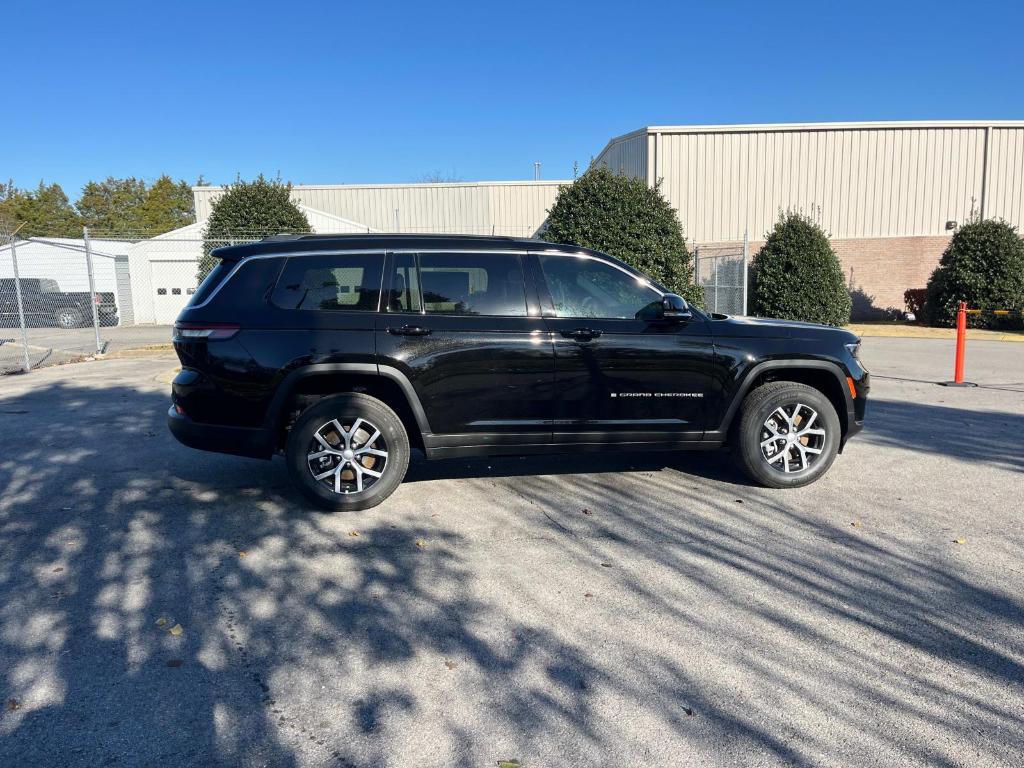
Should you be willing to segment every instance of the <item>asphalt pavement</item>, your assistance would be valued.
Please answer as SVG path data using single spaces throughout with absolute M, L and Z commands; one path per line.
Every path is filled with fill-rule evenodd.
M 408 479 L 382 507 L 350 515 L 315 512 L 289 486 L 283 464 L 201 453 L 177 445 L 164 426 L 173 358 L 103 360 L 0 378 L 0 766 L 493 766 L 513 760 L 522 766 L 1015 766 L 1024 756 L 1024 453 L 1024 352 L 1018 344 L 976 342 L 968 346 L 967 375 L 982 387 L 952 390 L 935 384 L 952 373 L 952 344 L 941 340 L 867 339 L 863 355 L 874 376 L 867 426 L 819 483 L 797 491 L 752 488 L 719 453 L 531 457 L 413 463 Z
M 168 326 L 147 325 L 99 327 L 99 348 L 97 344 L 95 329 L 90 325 L 83 328 L 66 329 L 56 328 L 30 328 L 26 329 L 30 363 L 33 368 L 62 364 L 93 355 L 99 350 L 106 354 L 156 345 L 164 345 L 170 343 L 172 327 Z M 23 370 L 24 350 L 21 328 L 0 328 L 0 374 Z

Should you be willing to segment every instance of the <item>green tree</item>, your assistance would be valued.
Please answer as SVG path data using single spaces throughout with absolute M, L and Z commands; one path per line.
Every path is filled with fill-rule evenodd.
M 257 179 L 251 182 L 239 181 L 229 187 L 213 204 L 204 234 L 203 253 L 199 265 L 198 277 L 201 282 L 216 264 L 216 258 L 210 255 L 215 248 L 235 242 L 256 240 L 269 235 L 284 233 L 311 233 L 311 228 L 305 216 L 290 199 L 291 184 L 284 184 L 276 180 L 268 180 L 261 174 Z
M 758 316 L 799 320 L 841 326 L 850 322 L 851 299 L 845 283 L 841 266 L 824 230 L 810 218 L 795 212 L 783 213 L 760 251 L 754 257 L 751 266 L 753 313 Z
M 945 326 L 953 326 L 959 301 L 966 301 L 971 309 L 1024 309 L 1024 243 L 1013 226 L 1002 220 L 981 220 L 975 219 L 962 226 L 953 236 L 937 267 L 929 279 L 926 290 L 925 315 L 930 324 Z M 1023 327 L 1022 318 L 1005 318 L 983 314 L 968 316 L 968 323 L 974 327 Z
M 162 175 L 149 188 L 138 212 L 139 222 L 145 232 L 157 234 L 167 232 L 195 222 L 193 193 L 190 185 L 184 180 L 174 181 L 167 175 Z
M 81 237 L 81 220 L 61 187 L 57 183 L 49 184 L 41 181 L 35 191 L 27 191 L 16 188 L 12 181 L 0 188 L 0 217 L 11 229 L 23 224 L 17 235 L 23 238 L 42 236 L 59 237 Z
M 657 188 L 651 188 L 642 180 L 614 174 L 604 166 L 587 171 L 570 185 L 561 186 L 555 203 L 548 213 L 547 227 L 540 237 L 550 242 L 578 245 L 607 253 L 644 272 L 670 290 L 699 305 L 703 303 L 703 289 L 693 284 L 692 258 L 686 246 L 681 225 L 676 212 Z
M 101 182 L 89 181 L 84 187 L 76 205 L 84 223 L 99 235 L 143 232 L 139 212 L 147 196 L 147 186 L 143 180 L 132 177 L 121 179 L 110 177 Z
M 183 180 L 176 181 L 163 174 L 150 186 L 144 180 L 133 177 L 118 179 L 110 177 L 101 182 L 90 181 L 85 185 L 76 205 L 84 223 L 99 235 L 137 235 L 150 236 L 163 233 L 194 222 L 193 201 L 190 184 Z

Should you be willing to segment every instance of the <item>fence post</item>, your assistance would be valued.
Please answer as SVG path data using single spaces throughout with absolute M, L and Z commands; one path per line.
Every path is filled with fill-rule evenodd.
M 699 286 L 701 285 L 700 272 L 700 247 L 695 244 L 693 253 L 694 263 L 694 281 L 695 285 Z
M 27 330 L 24 311 L 15 243 L 16 238 L 12 235 L 11 242 L 11 254 L 20 328 L 21 330 L 23 353 L 23 365 L 26 373 L 30 372 L 31 366 L 28 345 Z
M 83 227 L 83 234 L 86 256 L 90 298 L 96 347 L 96 353 L 101 354 L 103 350 L 100 338 L 97 295 L 95 288 L 95 281 L 90 237 L 89 236 L 88 227 Z
M 742 312 L 743 316 L 748 316 L 748 270 L 749 248 L 749 230 L 745 228 L 743 247 L 742 274 Z

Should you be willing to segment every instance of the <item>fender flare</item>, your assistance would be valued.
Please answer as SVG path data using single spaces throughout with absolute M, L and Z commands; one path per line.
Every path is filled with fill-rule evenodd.
M 268 408 L 263 427 L 272 432 L 277 429 L 282 409 L 299 382 L 305 379 L 324 374 L 339 373 L 353 373 L 375 375 L 392 381 L 399 386 L 409 405 L 421 434 L 430 433 L 429 425 L 424 408 L 412 384 L 404 373 L 391 366 L 379 365 L 375 363 L 316 363 L 302 366 L 289 371 L 279 384 Z
M 845 412 L 837 414 L 841 420 L 841 424 L 844 434 L 852 419 L 852 402 L 846 383 L 846 376 L 839 365 L 831 361 L 794 358 L 796 359 L 779 359 L 760 362 L 752 367 L 743 378 L 723 418 L 719 429 L 709 432 L 706 437 L 717 435 L 724 439 L 730 428 L 735 414 L 759 375 L 767 371 L 780 369 L 791 370 L 799 369 L 824 370 L 829 372 L 835 377 L 846 406 Z

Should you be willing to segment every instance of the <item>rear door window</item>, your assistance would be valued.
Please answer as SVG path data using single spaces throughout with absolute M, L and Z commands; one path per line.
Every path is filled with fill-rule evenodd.
M 289 258 L 272 294 L 272 303 L 282 308 L 295 310 L 376 312 L 378 307 L 383 269 L 383 256 L 379 254 L 336 254 L 325 256 L 301 256 Z
M 423 309 L 428 314 L 467 315 L 517 317 L 527 317 L 525 289 L 521 258 L 517 254 L 481 253 L 420 253 L 419 285 Z

